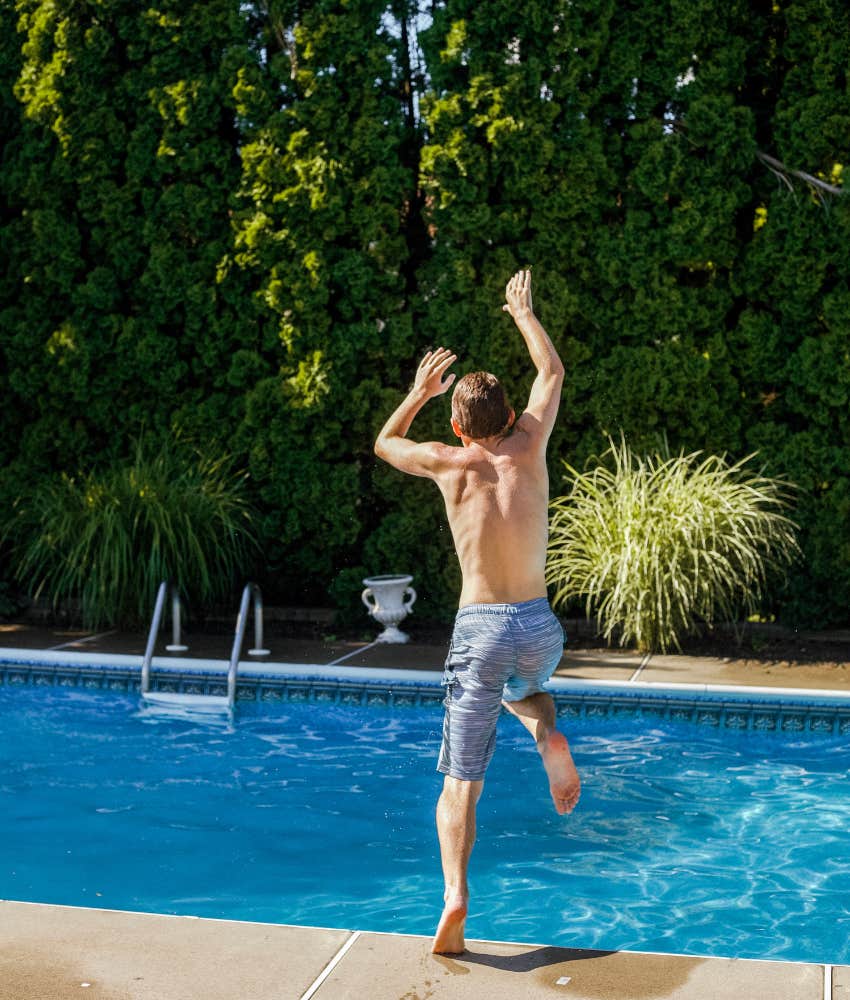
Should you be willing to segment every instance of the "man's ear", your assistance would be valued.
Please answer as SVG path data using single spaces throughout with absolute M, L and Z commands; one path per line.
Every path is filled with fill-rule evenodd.
M 450 422 L 453 431 L 456 437 L 460 438 L 464 435 L 457 421 L 453 418 L 451 418 Z
M 507 429 L 508 428 L 512 427 L 515 421 L 516 417 L 515 410 L 510 408 L 509 413 L 509 417 L 507 425 Z

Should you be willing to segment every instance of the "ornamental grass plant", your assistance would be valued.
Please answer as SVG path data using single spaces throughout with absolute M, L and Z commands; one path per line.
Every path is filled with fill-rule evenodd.
M 680 648 L 681 638 L 717 621 L 734 621 L 741 614 L 758 611 L 770 576 L 787 568 L 799 553 L 794 522 L 787 516 L 792 490 L 791 484 L 763 476 L 752 468 L 753 455 L 730 465 L 724 457 L 695 454 L 635 456 L 624 439 L 610 445 L 597 466 L 581 473 L 565 462 L 569 493 L 552 500 L 547 580 L 554 588 L 553 602 L 556 606 L 584 597 L 588 616 L 595 616 L 601 632 L 609 642 L 617 633 L 620 645 L 635 645 L 644 652 Z
M 84 626 L 94 628 L 106 625 L 140 625 L 149 619 L 157 586 L 162 579 L 172 579 L 187 598 L 204 605 L 224 595 L 235 581 L 237 572 L 243 573 L 255 544 L 251 512 L 244 493 L 245 474 L 234 470 L 230 458 L 197 452 L 178 441 L 156 446 L 140 439 L 131 459 L 100 471 L 89 471 L 73 477 L 63 474 L 43 482 L 29 497 L 18 499 L 12 529 L 16 579 L 33 596 L 47 594 L 55 606 L 64 601 L 79 601 Z

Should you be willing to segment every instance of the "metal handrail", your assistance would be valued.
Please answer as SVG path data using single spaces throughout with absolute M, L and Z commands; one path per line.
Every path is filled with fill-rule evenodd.
M 162 581 L 158 589 L 155 607 L 149 631 L 147 643 L 142 663 L 141 678 L 141 691 L 143 695 L 149 691 L 150 683 L 150 669 L 157 636 L 160 626 L 167 595 L 168 587 L 167 581 Z
M 262 648 L 263 636 L 263 608 L 261 590 L 257 584 L 250 582 L 244 586 L 237 618 L 227 677 L 227 703 L 229 710 L 234 708 L 236 697 L 236 686 L 238 666 L 246 629 L 249 605 L 252 598 L 254 606 L 254 647 L 249 651 L 249 655 L 259 656 L 268 655 L 269 651 Z M 169 587 L 168 581 L 162 581 L 158 589 L 155 607 L 149 631 L 147 643 L 142 663 L 141 680 L 141 694 L 147 694 L 150 688 L 150 671 L 157 635 L 161 625 Z M 177 593 L 175 587 L 172 591 L 173 597 Z
M 252 588 L 254 612 L 254 647 L 248 650 L 248 655 L 256 657 L 266 656 L 270 654 L 270 650 L 263 647 L 263 604 L 261 591 L 258 585 L 252 583 Z
M 252 597 L 254 601 L 255 639 L 255 648 L 249 652 L 255 655 L 266 655 L 267 651 L 259 649 L 262 644 L 262 598 L 260 589 L 257 584 L 250 582 L 245 585 L 243 591 L 236 623 L 234 639 L 228 671 L 227 692 L 228 707 L 233 708 L 235 703 L 237 670 L 246 628 L 249 603 Z
M 181 607 L 182 603 L 179 590 L 176 586 L 172 585 L 171 590 L 172 632 L 172 643 L 165 647 L 168 652 L 184 652 L 188 650 L 188 646 L 182 641 L 181 630 Z

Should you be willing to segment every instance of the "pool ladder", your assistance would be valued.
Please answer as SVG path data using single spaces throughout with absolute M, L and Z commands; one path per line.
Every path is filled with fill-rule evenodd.
M 177 692 L 151 691 L 150 686 L 151 665 L 157 637 L 161 624 L 169 588 L 168 581 L 162 581 L 158 589 L 156 601 L 141 669 L 141 695 L 145 702 L 155 706 L 182 707 L 205 711 L 232 711 L 235 705 L 237 671 L 243 643 L 250 601 L 253 597 L 255 647 L 249 650 L 249 656 L 268 656 L 269 650 L 263 648 L 263 611 L 261 591 L 257 584 L 249 582 L 243 589 L 235 630 L 227 676 L 227 695 L 202 695 Z M 186 649 L 179 642 L 179 597 L 176 587 L 172 587 L 172 612 L 175 641 L 169 648 Z

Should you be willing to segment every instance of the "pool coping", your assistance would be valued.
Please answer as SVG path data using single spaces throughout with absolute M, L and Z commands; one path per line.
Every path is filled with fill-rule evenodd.
M 800 688 L 773 686 L 644 681 L 638 679 L 618 680 L 571 678 L 553 676 L 546 686 L 552 693 L 589 691 L 596 689 L 613 692 L 684 693 L 752 698 L 760 695 L 765 700 L 791 700 L 808 703 L 833 703 L 850 705 L 850 691 L 827 688 Z M 239 660 L 237 680 L 290 679 L 311 679 L 337 681 L 387 682 L 400 685 L 425 685 L 440 687 L 441 670 L 420 670 L 382 667 L 340 666 L 334 664 L 243 661 Z M 141 657 L 137 655 L 5 648 L 0 649 L 0 666 L 65 667 L 98 667 L 106 671 L 141 670 Z M 193 675 L 217 678 L 226 677 L 229 664 L 224 660 L 189 657 L 168 657 L 154 656 L 151 662 L 152 671 L 165 675 Z

